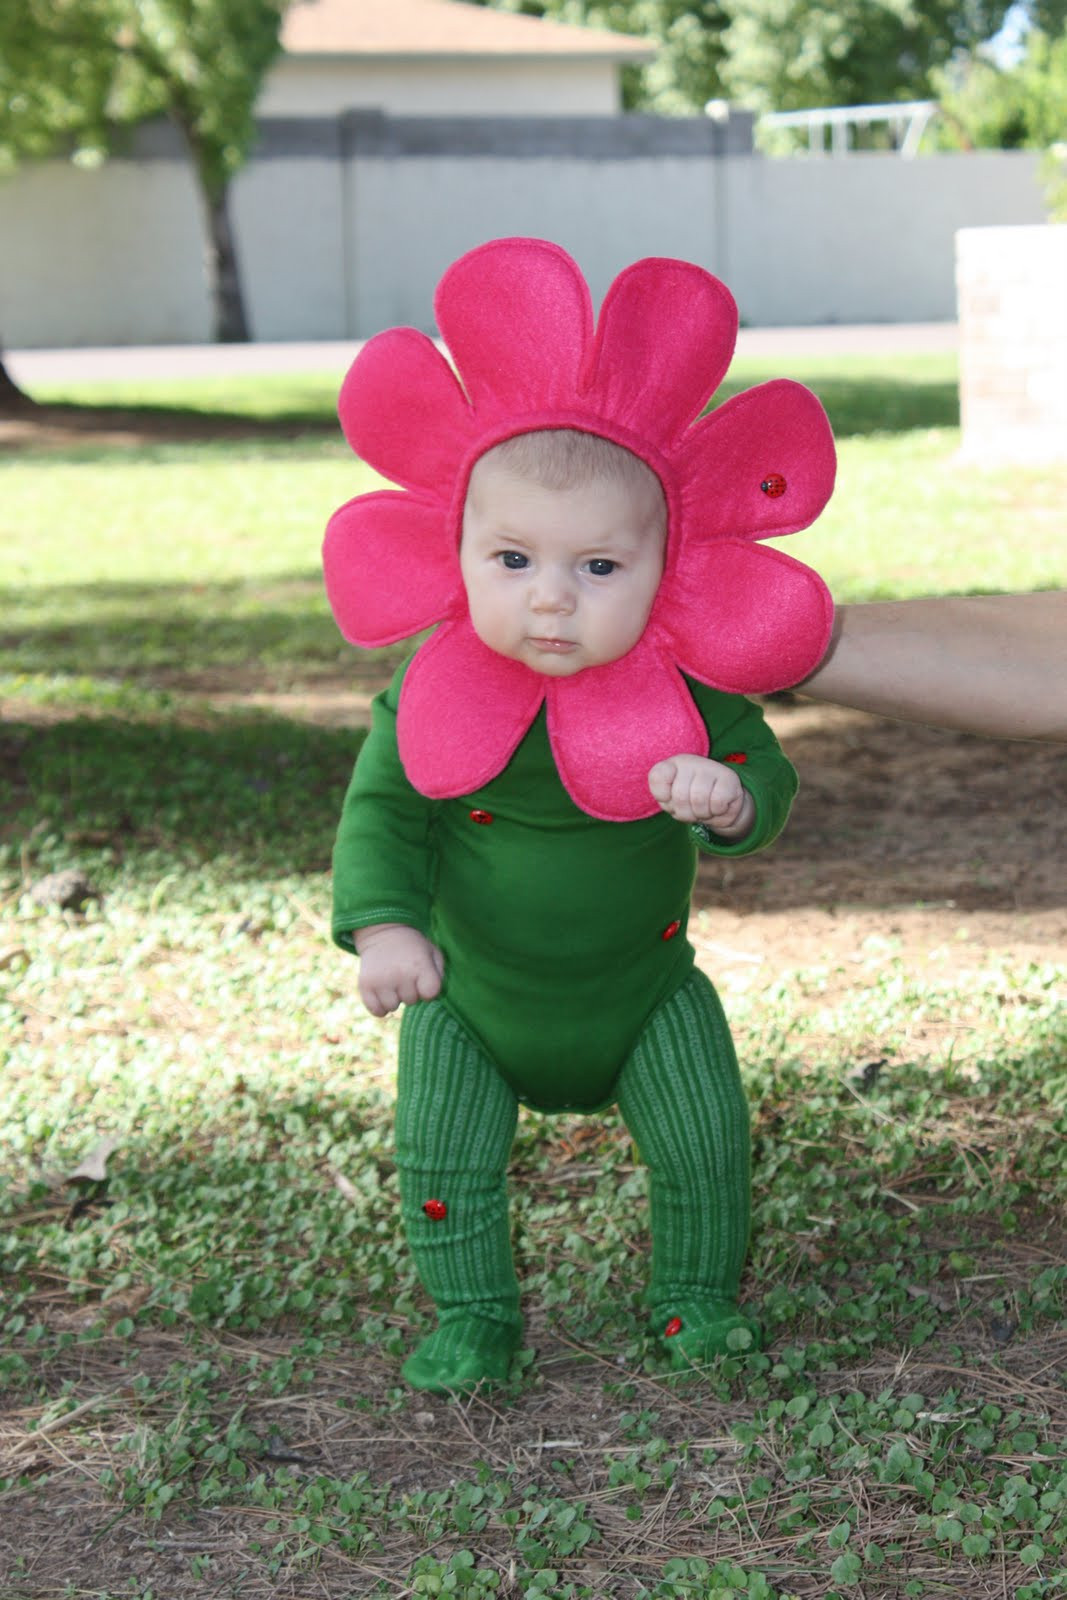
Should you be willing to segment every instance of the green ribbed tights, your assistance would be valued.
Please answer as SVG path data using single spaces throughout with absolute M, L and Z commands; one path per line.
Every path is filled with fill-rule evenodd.
M 400 1036 L 396 1136 L 403 1222 L 421 1282 L 438 1310 L 438 1327 L 405 1363 L 404 1376 L 413 1387 L 438 1392 L 466 1392 L 482 1381 L 502 1381 L 521 1338 L 519 1292 L 511 1251 L 505 1174 L 517 1120 L 518 1101 L 480 1045 L 438 1001 L 406 1007 Z M 652 1270 L 647 1297 L 654 1325 L 678 1367 L 701 1363 L 726 1349 L 728 1336 L 737 1327 L 757 1338 L 757 1326 L 737 1310 L 737 1297 L 750 1226 L 749 1118 L 730 1035 L 716 992 L 703 974 L 696 970 L 650 1019 L 616 1082 L 619 1109 L 650 1171 Z

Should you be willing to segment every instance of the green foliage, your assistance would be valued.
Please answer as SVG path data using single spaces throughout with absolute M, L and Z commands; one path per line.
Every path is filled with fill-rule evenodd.
M 1013 66 L 1001 66 L 981 55 L 941 77 L 941 96 L 945 119 L 942 143 L 973 148 L 1014 148 L 1044 151 L 1044 169 L 1050 213 L 1054 220 L 1067 221 L 1067 25 L 1056 37 L 1034 27 L 1027 33 L 1024 54 Z
M 163 114 L 170 116 L 185 136 L 206 194 L 215 198 L 247 156 L 254 134 L 253 109 L 264 74 L 279 50 L 281 0 L 53 0 L 27 0 L 0 11 L 0 150 L 11 160 L 18 156 L 47 154 L 65 142 L 103 151 L 115 127 Z
M 625 108 L 669 115 L 700 115 L 707 100 L 723 93 L 720 72 L 727 53 L 723 37 L 731 19 L 727 4 L 712 0 L 474 0 L 477 4 L 538 16 L 565 23 L 606 29 L 655 41 L 658 47 L 657 59 L 648 66 L 623 68 L 623 96 Z
M 734 19 L 725 40 L 730 56 L 723 75 L 730 95 L 757 111 L 782 111 L 814 106 L 857 105 L 927 97 L 931 93 L 932 73 L 959 52 L 971 50 L 998 30 L 1009 8 L 1008 0 L 937 0 L 936 4 L 913 5 L 910 0 L 853 0 L 830 7 L 775 0 L 729 0 Z
M 1010 7 L 1010 0 L 942 0 L 916 7 L 911 0 L 853 0 L 831 7 L 794 0 L 477 0 L 505 9 L 644 36 L 659 43 L 658 60 L 644 69 L 629 69 L 624 82 L 628 107 L 668 114 L 699 115 L 708 99 L 726 97 L 757 111 L 879 102 L 928 96 L 934 72 L 961 52 L 969 52 L 998 31 Z
M 54 4 L 47 0 L 23 0 L 23 4 L 0 7 L 0 169 L 12 167 L 19 158 L 48 155 L 61 143 L 100 149 L 106 140 L 118 62 L 117 52 L 103 41 L 108 19 L 109 0 L 71 0 Z M 96 48 L 82 48 L 85 34 L 97 41 Z
M 280 50 L 279 33 L 284 4 L 278 0 L 114 0 L 116 36 L 123 41 L 123 57 L 137 72 L 128 91 L 127 117 L 134 109 L 140 118 L 156 112 L 168 115 L 184 135 L 206 197 L 216 202 L 247 158 L 255 133 L 254 108 L 265 73 Z
M 1067 135 L 1067 30 L 1056 39 L 1035 28 L 1027 34 L 1024 54 L 1014 66 L 999 66 L 989 57 L 973 58 L 953 74 L 945 74 L 941 82 L 943 104 L 950 120 L 950 134 L 976 148 L 1023 148 L 1046 150 Z

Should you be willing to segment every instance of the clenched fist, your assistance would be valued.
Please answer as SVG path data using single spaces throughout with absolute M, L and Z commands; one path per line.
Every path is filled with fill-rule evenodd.
M 704 757 L 684 754 L 657 763 L 650 771 L 648 780 L 652 795 L 663 809 L 680 822 L 704 825 L 722 838 L 732 841 L 740 840 L 750 832 L 755 820 L 755 805 L 733 767 Z
M 444 958 L 441 950 L 416 929 L 405 924 L 382 924 L 356 930 L 353 938 L 360 958 L 359 987 L 364 1006 L 375 1016 L 385 1016 L 402 1005 L 435 998 L 440 991 L 444 972 Z

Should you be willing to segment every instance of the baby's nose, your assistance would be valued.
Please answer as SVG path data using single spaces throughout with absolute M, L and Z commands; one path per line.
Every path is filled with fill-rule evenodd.
M 531 594 L 531 606 L 534 611 L 540 613 L 568 613 L 574 609 L 574 598 L 573 587 L 565 574 L 549 571 L 540 573 Z

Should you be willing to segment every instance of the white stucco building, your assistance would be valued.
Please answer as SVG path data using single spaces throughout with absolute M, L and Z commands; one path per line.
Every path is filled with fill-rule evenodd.
M 321 117 L 338 115 L 357 107 L 373 107 L 390 115 L 613 115 L 621 109 L 620 67 L 650 63 L 656 53 L 654 43 L 593 28 L 577 28 L 452 0 L 296 0 L 287 13 L 282 33 L 283 55 L 268 77 L 258 107 L 260 117 Z

